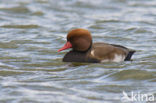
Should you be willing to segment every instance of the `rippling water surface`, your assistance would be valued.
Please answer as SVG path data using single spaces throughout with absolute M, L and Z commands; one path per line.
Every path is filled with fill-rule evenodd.
M 129 96 L 132 91 L 138 93 L 152 93 L 155 97 L 156 101 L 156 0 L 78 0 L 1 0 L 0 3 L 0 103 L 122 103 L 121 96 L 122 98 L 124 90 Z M 58 49 L 63 46 L 66 41 L 66 33 L 73 28 L 82 28 L 89 29 L 92 33 L 95 42 L 104 42 L 113 43 L 126 46 L 137 51 L 133 57 L 133 61 L 131 62 L 92 64 L 70 63 L 63 63 L 62 58 L 67 51 L 57 53 Z M 141 103 L 146 103 L 146 101 L 142 101 Z

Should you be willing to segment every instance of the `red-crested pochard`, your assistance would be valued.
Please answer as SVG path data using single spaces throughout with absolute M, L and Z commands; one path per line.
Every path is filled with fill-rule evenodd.
M 69 32 L 67 36 L 67 41 L 65 45 L 60 49 L 57 51 L 59 52 L 66 49 L 71 48 L 73 49 L 70 51 L 64 56 L 63 61 L 66 62 L 88 62 L 92 63 L 105 62 L 116 62 L 127 61 L 131 60 L 131 57 L 135 51 L 136 50 L 131 50 L 123 46 L 118 45 L 114 44 L 102 43 L 92 43 L 92 38 L 91 34 L 88 30 L 78 28 L 80 29 L 74 29 L 70 31 Z

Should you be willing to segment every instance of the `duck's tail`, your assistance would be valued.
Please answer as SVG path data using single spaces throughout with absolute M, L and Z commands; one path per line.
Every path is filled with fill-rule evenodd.
M 130 61 L 132 56 L 136 51 L 134 50 L 130 50 L 127 55 L 124 61 Z

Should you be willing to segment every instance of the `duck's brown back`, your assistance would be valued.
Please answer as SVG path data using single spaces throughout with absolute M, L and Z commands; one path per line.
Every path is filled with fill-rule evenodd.
M 132 50 L 130 50 L 127 48 L 123 46 L 113 44 L 101 43 L 94 43 L 90 52 L 90 55 L 88 55 L 92 58 L 95 58 L 101 61 L 102 62 L 117 62 L 124 61 L 126 58 L 131 51 Z M 130 55 L 130 58 L 127 58 L 128 59 L 130 60 L 131 57 Z

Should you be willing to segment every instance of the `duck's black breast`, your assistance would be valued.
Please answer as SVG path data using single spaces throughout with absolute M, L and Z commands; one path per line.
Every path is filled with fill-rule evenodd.
M 63 59 L 63 62 L 85 62 L 92 63 L 96 63 L 100 62 L 100 61 L 94 58 L 89 57 L 87 54 L 89 52 L 79 52 L 75 51 L 71 51 L 66 54 L 65 55 Z

